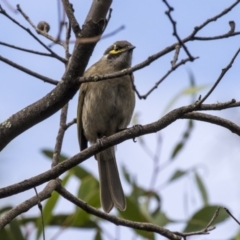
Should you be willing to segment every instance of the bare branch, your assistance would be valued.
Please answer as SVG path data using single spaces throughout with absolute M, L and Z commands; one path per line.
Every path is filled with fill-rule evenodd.
M 197 120 L 205 122 L 214 123 L 212 124 L 218 125 L 230 130 L 231 132 L 237 134 L 239 137 L 240 135 L 240 126 L 226 119 L 220 118 L 222 117 L 214 116 L 204 113 L 193 112 L 191 113 L 187 113 L 182 116 L 183 119 L 190 119 Z
M 173 20 L 171 13 L 174 10 L 173 7 L 171 7 L 167 1 L 168 0 L 163 0 L 163 1 L 166 5 L 168 7 L 168 11 L 165 12 L 168 17 L 169 18 L 171 23 L 172 23 L 173 29 L 173 34 L 177 39 L 179 43 L 183 48 L 190 60 L 190 61 L 194 61 L 195 59 L 191 54 L 186 46 L 179 36 L 177 32 L 176 24 L 177 24 L 175 20 Z
M 40 34 L 53 42 L 58 44 L 62 46 L 64 46 L 64 43 L 59 40 L 60 39 L 55 38 L 50 35 L 45 31 L 40 29 L 34 25 L 30 18 L 24 13 L 19 4 L 17 4 L 17 9 L 30 25 L 35 29 L 38 34 Z M 29 28 L 28 30 L 30 31 Z
M 216 228 L 215 226 L 211 226 L 212 224 L 218 216 L 220 208 L 221 207 L 218 207 L 214 214 L 205 228 L 201 230 L 193 232 L 185 233 L 173 232 L 177 235 L 181 236 L 185 238 L 191 236 L 197 235 L 201 235 L 210 234 L 208 233 Z
M 11 66 L 28 74 L 44 81 L 45 82 L 55 85 L 57 85 L 59 82 L 56 80 L 54 80 L 39 74 L 28 69 L 9 60 L 5 58 L 0 55 L 0 61 L 2 61 Z
M 54 57 L 53 55 L 48 53 L 40 52 L 33 50 L 20 47 L 13 45 L 3 42 L 0 41 L 0 45 L 6 46 L 12 48 L 22 51 L 31 53 L 44 56 L 50 57 Z
M 113 223 L 113 224 L 118 225 L 124 226 L 136 229 L 148 231 L 157 233 L 168 238 L 168 239 L 175 240 L 181 240 L 181 237 L 177 236 L 167 229 L 150 223 L 138 222 L 122 219 L 100 211 L 90 206 L 86 203 L 76 197 L 69 192 L 64 188 L 60 185 L 57 189 L 57 192 L 66 199 L 82 209 L 88 213 L 99 217 Z
M 41 220 L 43 232 L 43 240 L 45 240 L 45 229 L 44 220 L 42 208 L 41 200 L 37 191 L 36 187 L 34 187 L 35 192 L 37 197 L 38 203 L 37 204 L 41 214 Z
M 208 19 L 200 25 L 196 27 L 195 28 L 192 34 L 191 33 L 191 37 L 195 36 L 198 32 L 209 24 L 209 23 L 214 22 L 221 17 L 225 15 L 233 9 L 236 5 L 240 3 L 240 0 L 235 0 L 234 3 L 220 13 L 209 19 Z
M 17 206 L 13 208 L 3 215 L 0 219 L 0 229 L 1 229 L 9 223 L 15 218 L 21 214 L 27 211 L 31 208 L 38 204 L 39 199 L 42 201 L 50 197 L 52 193 L 57 187 L 60 183 L 59 181 L 55 180 L 54 181 L 50 181 L 44 189 L 44 190 L 39 193 L 38 196 L 35 196 L 29 199 Z
M 180 66 L 185 64 L 187 62 L 192 60 L 189 58 L 186 59 L 182 59 L 179 63 L 174 65 L 175 66 L 171 68 L 158 82 L 156 82 L 154 86 L 144 95 L 140 96 L 140 98 L 145 99 L 156 89 L 157 89 L 160 84 L 174 71 Z
M 60 120 L 60 124 L 58 133 L 54 150 L 52 163 L 52 167 L 56 166 L 59 162 L 59 158 L 62 146 L 63 139 L 66 128 L 65 129 L 67 117 L 68 105 L 67 103 L 62 109 L 61 111 Z
M 232 66 L 232 65 L 234 62 L 240 51 L 240 47 L 235 54 L 227 66 L 223 69 L 222 70 L 221 74 L 220 75 L 212 87 L 208 92 L 198 103 L 199 105 L 201 104 L 207 99 L 217 86 L 224 76 Z
M 32 33 L 30 29 L 26 28 L 17 21 L 7 14 L 5 10 L 1 7 L 1 4 L 0 6 L 0 14 L 3 14 L 5 16 L 17 25 L 27 32 L 40 44 L 47 50 L 57 59 L 64 63 L 66 63 L 66 60 L 63 58 L 59 56 L 48 47 L 38 38 Z
M 1 138 L 0 145 L 0 151 L 13 139 L 20 134 L 31 127 L 52 115 L 65 105 L 75 94 L 78 90 L 80 85 L 77 79 L 78 77 L 83 75 L 88 62 L 96 44 L 94 43 L 83 44 L 76 42 L 73 54 L 71 58 L 72 60 L 62 78 L 61 84 L 58 84 L 56 88 L 41 99 L 13 115 L 0 125 L 0 134 Z M 92 4 L 94 5 L 94 10 L 92 10 L 84 24 L 81 34 L 83 38 L 98 36 L 102 34 L 102 21 L 103 23 L 112 0 L 94 0 Z M 93 15 L 91 19 L 91 14 Z
M 230 31 L 229 29 L 229 34 L 231 34 L 235 32 L 235 27 L 236 25 L 234 21 L 229 21 Z
M 194 111 L 202 110 L 213 110 L 226 109 L 240 106 L 240 102 L 231 101 L 231 102 L 216 104 L 203 104 L 199 106 L 195 104 L 190 105 L 183 107 L 178 108 L 173 110 L 167 114 L 157 121 L 140 127 L 134 127 L 124 130 L 109 137 L 104 138 L 101 143 L 97 143 L 82 151 L 71 158 L 61 163 L 49 170 L 41 174 L 27 180 L 0 189 L 0 198 L 2 198 L 16 194 L 37 186 L 52 179 L 56 178 L 71 168 L 81 163 L 95 154 L 110 147 L 118 144 L 128 139 L 132 139 L 147 134 L 154 133 L 163 129 L 178 119 L 188 118 L 192 117 L 192 119 L 203 120 L 210 123 L 212 118 L 212 122 L 228 129 L 240 136 L 240 127 L 231 122 L 225 119 L 222 124 L 222 120 L 214 119 L 214 115 L 211 119 L 208 115 L 198 113 Z M 6 125 L 9 123 L 5 122 L 1 125 Z M 195 113 L 192 115 L 187 115 L 193 112 Z
M 74 15 L 73 7 L 69 2 L 68 0 L 62 0 L 63 5 L 67 16 L 69 20 L 71 26 L 76 37 L 79 37 L 81 33 L 81 30 L 79 24 L 76 19 Z
M 65 125 L 65 130 L 66 130 L 71 126 L 74 124 L 76 124 L 77 121 L 75 117 L 74 119 Z
M 174 57 L 172 61 L 171 60 L 172 68 L 175 67 L 176 63 L 177 62 L 180 51 L 180 45 L 176 45 Z
M 240 223 L 231 213 L 227 208 L 224 208 L 227 213 L 238 223 L 239 226 L 240 224 Z
M 231 37 L 238 35 L 240 35 L 240 32 L 236 32 L 234 33 L 228 33 L 221 35 L 210 37 L 201 37 L 197 36 L 199 37 L 194 37 L 193 40 L 205 41 L 209 41 L 214 40 L 223 39 Z

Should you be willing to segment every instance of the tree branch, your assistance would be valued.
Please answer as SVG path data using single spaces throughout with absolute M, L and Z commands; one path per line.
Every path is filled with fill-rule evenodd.
M 0 45 L 6 46 L 11 48 L 26 52 L 34 54 L 39 55 L 50 57 L 51 57 L 55 58 L 56 57 L 52 54 L 41 52 L 40 52 L 33 50 L 20 47 L 13 45 L 3 42 L 0 41 Z
M 117 217 L 111 215 L 100 211 L 90 206 L 86 203 L 76 197 L 69 192 L 64 188 L 64 187 L 60 186 L 57 188 L 57 192 L 66 199 L 82 209 L 88 213 L 99 217 L 113 223 L 113 224 L 118 225 L 125 226 L 131 228 L 148 231 L 150 232 L 154 232 L 166 237 L 169 239 L 174 240 L 181 240 L 181 237 L 177 236 L 167 229 L 150 223 L 138 222 L 127 220 Z
M 34 25 L 30 18 L 24 13 L 19 4 L 17 4 L 17 9 L 26 20 L 35 30 L 38 34 L 40 34 L 53 42 L 58 44 L 62 46 L 64 46 L 64 43 L 57 38 L 55 38 L 48 34 L 47 31 L 42 30 Z M 28 30 L 30 31 L 29 28 Z
M 15 218 L 19 215 L 27 211 L 31 208 L 38 204 L 39 199 L 42 201 L 50 197 L 52 193 L 57 187 L 60 183 L 59 180 L 53 180 L 55 181 L 50 181 L 44 189 L 37 195 L 39 196 L 35 196 L 27 200 L 15 207 L 10 210 L 6 213 L 4 213 L 2 217 L 0 219 L 0 230 L 9 223 Z
M 13 139 L 20 134 L 31 127 L 47 118 L 56 112 L 66 104 L 75 94 L 79 88 L 79 82 L 77 78 L 83 75 L 84 72 L 90 57 L 96 44 L 95 42 L 93 43 L 84 44 L 76 42 L 72 56 L 68 67 L 62 78 L 62 81 L 57 86 L 57 87 L 40 100 L 32 104 L 8 118 L 4 123 L 0 124 L 0 151 Z M 84 38 L 98 36 L 102 34 L 103 24 L 108 10 L 112 1 L 110 0 L 94 0 L 92 4 L 100 7 L 94 7 L 94 11 L 92 10 L 86 21 L 82 30 L 81 35 Z M 99 15 L 99 19 L 95 17 Z
M 198 103 L 199 105 L 201 104 L 207 99 L 217 86 L 227 72 L 232 66 L 232 65 L 240 52 L 240 48 L 239 48 L 232 58 L 228 65 L 226 67 L 222 69 L 222 71 L 220 75 L 212 87 L 207 93 Z
M 62 0 L 63 5 L 67 16 L 69 20 L 71 26 L 76 37 L 79 37 L 81 33 L 81 30 L 79 24 L 76 19 L 74 15 L 73 8 L 71 4 L 70 4 L 68 0 Z
M 240 136 L 240 126 L 226 119 L 220 118 L 222 117 L 214 116 L 209 114 L 203 113 L 194 112 L 190 113 L 187 113 L 182 116 L 182 119 L 190 119 L 197 120 L 210 123 L 221 126 L 229 130 L 233 133 L 238 134 L 236 135 Z
M 59 82 L 56 80 L 54 80 L 39 74 L 28 69 L 9 60 L 5 58 L 0 55 L 0 61 L 2 61 L 11 66 L 32 76 L 42 80 L 45 82 L 55 85 L 57 85 Z
M 31 188 L 39 185 L 50 180 L 59 177 L 63 173 L 75 166 L 81 163 L 92 156 L 101 151 L 105 149 L 118 144 L 128 139 L 133 139 L 140 136 L 147 134 L 154 133 L 163 129 L 178 119 L 189 118 L 187 114 L 194 112 L 193 118 L 194 120 L 194 116 L 204 116 L 202 115 L 196 115 L 195 111 L 229 109 L 227 108 L 238 107 L 240 106 L 240 102 L 231 101 L 231 102 L 216 104 L 203 104 L 197 107 L 197 104 L 193 104 L 175 109 L 168 113 L 156 122 L 142 126 L 135 126 L 115 134 L 109 137 L 102 139 L 101 143 L 97 143 L 82 151 L 71 158 L 60 163 L 56 166 L 49 170 L 43 173 L 31 178 L 4 188 L 0 188 L 0 198 L 7 197 L 27 190 Z M 240 130 L 238 126 L 228 122 L 228 120 L 221 125 L 220 123 L 218 124 L 224 127 L 230 129 L 240 137 Z M 207 122 L 209 118 L 206 117 Z

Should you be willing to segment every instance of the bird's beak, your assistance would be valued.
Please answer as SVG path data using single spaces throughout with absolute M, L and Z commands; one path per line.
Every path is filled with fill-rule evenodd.
M 136 49 L 136 47 L 132 45 L 133 46 L 129 46 L 127 50 L 128 51 L 133 50 L 135 47 Z

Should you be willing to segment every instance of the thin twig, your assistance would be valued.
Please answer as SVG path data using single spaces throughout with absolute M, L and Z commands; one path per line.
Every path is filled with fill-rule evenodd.
M 183 59 L 177 64 L 169 70 L 168 71 L 159 81 L 155 83 L 155 85 L 145 94 L 140 96 L 140 99 L 145 99 L 156 89 L 157 89 L 160 84 L 174 71 L 180 66 L 185 64 L 187 62 L 192 60 L 188 58 L 187 59 Z M 196 56 L 195 60 L 197 58 Z
M 76 19 L 73 11 L 73 7 L 69 2 L 68 0 L 62 0 L 63 5 L 65 10 L 65 12 L 69 20 L 71 28 L 72 28 L 74 33 L 76 37 L 79 37 L 81 32 L 81 29 L 79 24 Z
M 17 4 L 17 9 L 30 25 L 35 29 L 38 34 L 40 34 L 53 42 L 62 46 L 64 45 L 64 43 L 48 34 L 46 31 L 41 30 L 35 26 L 29 17 L 24 13 L 19 4 Z M 30 31 L 29 28 L 28 30 Z
M 214 214 L 208 223 L 206 227 L 201 230 L 187 233 L 184 233 L 174 232 L 175 234 L 181 236 L 182 238 L 183 236 L 185 240 L 186 238 L 187 237 L 197 235 L 201 235 L 210 234 L 208 233 L 216 228 L 215 226 L 211 226 L 212 224 L 218 216 L 220 208 L 221 207 L 218 207 Z
M 41 201 L 36 188 L 35 186 L 34 189 L 37 197 L 38 203 L 37 204 L 39 209 L 41 213 L 42 228 L 43 230 L 43 240 L 45 240 L 45 227 L 43 214 Z
M 175 67 L 176 63 L 177 62 L 180 51 L 180 45 L 176 45 L 174 57 L 172 61 L 171 62 L 172 68 Z
M 8 47 L 22 51 L 31 53 L 44 56 L 50 57 L 54 57 L 53 55 L 48 53 L 40 52 L 33 50 L 20 47 L 13 45 L 3 42 L 0 41 L 0 45 L 6 46 Z
M 39 199 L 42 201 L 50 197 L 51 197 L 52 192 L 55 190 L 60 183 L 60 181 L 58 180 L 52 180 L 54 181 L 50 181 L 44 189 L 37 195 L 39 196 L 35 196 L 27 200 L 15 207 L 8 211 L 9 212 L 4 213 L 4 215 L 0 217 L 0 230 L 6 226 L 8 224 L 15 218 L 21 214 L 27 211 L 31 208 L 37 205 L 39 201 Z
M 232 58 L 228 65 L 223 69 L 222 70 L 222 71 L 218 78 L 212 87 L 207 93 L 201 100 L 199 100 L 197 104 L 200 105 L 207 99 L 217 86 L 220 82 L 224 76 L 232 66 L 232 65 L 240 52 L 240 48 L 239 48 Z
M 74 119 L 65 125 L 65 130 L 67 130 L 71 125 L 76 124 L 77 120 L 75 117 Z
M 168 7 L 168 11 L 165 12 L 169 19 L 172 24 L 173 28 L 173 34 L 177 39 L 180 45 L 182 46 L 190 60 L 190 61 L 194 61 L 195 59 L 191 54 L 186 46 L 179 36 L 179 35 L 177 31 L 176 25 L 177 23 L 172 17 L 171 12 L 174 10 L 173 7 L 171 7 L 167 1 L 168 0 L 163 0 L 163 1 L 166 5 Z
M 69 49 L 69 43 L 71 35 L 71 27 L 69 23 L 67 23 L 66 26 L 66 40 L 64 45 L 65 51 L 65 58 L 69 61 L 70 56 Z
M 231 37 L 238 35 L 240 35 L 240 32 L 237 32 L 233 33 L 228 33 L 221 35 L 209 37 L 203 37 L 199 36 L 193 37 L 193 40 L 203 41 L 207 41 L 216 40 L 223 39 Z
M 240 224 L 240 223 L 231 213 L 227 208 L 224 208 L 227 213 L 238 223 L 239 226 Z
M 218 14 L 213 17 L 209 19 L 208 19 L 200 25 L 194 28 L 194 30 L 192 34 L 191 33 L 191 37 L 194 37 L 198 32 L 209 24 L 209 23 L 214 22 L 221 17 L 225 15 L 233 9 L 236 5 L 240 3 L 240 0 L 236 0 L 238 1 L 234 1 L 234 3 L 224 10 Z
M 28 69 L 9 60 L 5 58 L 0 55 L 0 61 L 2 61 L 13 67 L 26 73 L 39 79 L 43 80 L 43 81 L 51 84 L 56 85 L 59 83 L 57 80 L 54 80 L 39 74 Z
M 27 28 L 22 25 L 17 21 L 7 14 L 5 10 L 1 7 L 1 4 L 0 7 L 0 14 L 3 14 L 5 16 L 17 25 L 28 33 L 41 45 L 47 50 L 57 59 L 64 63 L 66 63 L 66 60 L 58 55 L 54 52 L 47 46 L 37 37 L 32 33 L 30 29 Z
M 61 111 L 60 120 L 60 124 L 58 134 L 56 140 L 56 142 L 54 150 L 52 163 L 52 167 L 56 166 L 59 162 L 59 158 L 61 151 L 64 135 L 66 128 L 65 129 L 67 117 L 68 105 L 67 103 L 62 109 Z

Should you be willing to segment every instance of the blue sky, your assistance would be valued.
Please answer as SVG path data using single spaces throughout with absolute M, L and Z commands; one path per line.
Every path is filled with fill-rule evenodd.
M 228 207 L 236 217 L 240 217 L 240 209 L 239 205 L 240 193 L 238 185 L 240 178 L 238 171 L 240 164 L 240 139 L 225 129 L 205 123 L 196 122 L 194 131 L 188 144 L 172 165 L 160 174 L 157 186 L 163 184 L 176 169 L 187 169 L 193 167 L 197 164 L 203 166 L 200 174 L 207 186 L 211 204 L 222 204 Z M 169 20 L 165 14 L 166 8 L 162 1 L 152 0 L 124 0 L 112 2 L 113 11 L 111 20 L 105 33 L 111 32 L 124 24 L 125 29 L 112 37 L 99 42 L 89 62 L 89 66 L 98 60 L 109 45 L 118 40 L 129 40 L 135 47 L 133 61 L 133 65 L 137 64 L 176 41 L 172 34 L 172 27 Z M 140 114 L 140 124 L 146 124 L 155 121 L 161 117 L 166 106 L 174 96 L 189 85 L 189 70 L 194 74 L 197 85 L 208 85 L 201 93 L 203 95 L 219 76 L 221 69 L 225 67 L 239 47 L 239 36 L 229 39 L 200 42 L 192 42 L 186 45 L 192 54 L 200 58 L 192 63 L 188 63 L 173 73 L 145 100 L 137 100 L 135 112 Z M 54 147 L 59 121 L 59 112 L 47 120 L 35 126 L 15 139 L 0 153 L 0 187 L 6 186 L 39 174 L 50 168 L 50 162 L 41 155 L 40 149 Z M 14 113 L 42 97 L 51 90 L 52 86 L 0 62 L 1 75 L 0 102 L 0 121 L 4 120 Z M 175 10 L 172 15 L 176 21 L 179 35 L 183 38 L 189 35 L 194 27 L 223 10 L 235 1 L 182 0 L 184 1 L 169 1 Z M 161 191 L 163 198 L 163 208 L 170 217 L 181 220 L 189 216 L 201 206 L 198 194 L 193 188 L 190 177 L 175 183 Z M 128 141 L 119 145 L 116 152 L 119 165 L 124 164 L 137 179 L 138 183 L 144 187 L 148 187 L 152 171 L 152 162 L 138 145 Z M 64 65 L 56 60 L 17 51 L 0 45 L 0 54 L 5 57 L 32 70 L 59 81 L 64 71 Z M 54 36 L 58 33 L 58 20 L 56 8 L 56 1 L 41 1 L 13 0 L 8 2 L 15 6 L 19 3 L 23 9 L 35 24 L 42 20 L 49 22 L 51 26 L 50 34 Z M 235 98 L 239 100 L 240 79 L 239 74 L 240 59 L 238 57 L 233 66 L 226 75 L 212 95 L 208 98 L 207 103 L 223 102 Z M 135 83 L 140 92 L 144 93 L 168 71 L 174 53 L 170 53 L 149 66 L 135 73 Z M 27 34 L 4 17 L 0 15 L 2 27 L 0 41 L 24 47 L 43 51 L 44 49 Z M 185 120 L 179 120 L 160 133 L 162 138 L 161 162 L 167 161 L 173 148 L 180 138 L 186 124 Z M 228 22 L 233 19 L 236 23 L 236 32 L 239 28 L 239 5 L 226 16 L 210 25 L 200 32 L 198 36 L 213 36 L 229 32 Z M 198 239 L 227 239 L 238 230 L 236 225 L 231 219 L 208 236 L 191 238 Z M 71 157 L 79 151 L 75 125 L 67 131 L 63 146 L 63 152 Z M 82 24 L 92 1 L 72 1 L 77 19 Z M 31 190 L 24 193 L 1 200 L 1 206 L 11 203 L 16 205 L 35 193 Z M 213 113 L 229 119 L 233 119 L 236 124 L 240 122 L 239 109 L 230 110 Z M 76 117 L 77 95 L 70 101 L 68 121 Z M 16 14 L 7 8 L 4 1 L 0 1 L 1 5 L 15 18 L 25 26 L 31 28 L 20 14 Z M 91 159 L 82 164 L 98 176 L 97 163 Z M 150 147 L 154 149 L 157 137 L 153 134 L 144 138 Z M 177 107 L 188 104 L 191 100 L 187 97 L 183 97 L 172 107 Z M 183 201 L 185 195 L 188 195 L 188 214 L 187 216 Z M 53 50 L 64 57 L 64 50 L 54 45 Z M 122 239 L 131 232 L 121 227 Z M 59 236 L 60 240 L 70 234 L 68 231 Z M 180 230 L 179 226 L 171 225 L 173 230 Z M 129 189 L 124 182 L 123 186 L 127 194 Z M 37 209 L 32 209 L 29 214 L 38 213 Z M 79 233 L 71 232 L 73 240 Z M 74 190 L 75 184 L 74 180 L 69 188 Z M 185 57 L 185 53 L 181 50 L 180 57 Z M 50 42 L 39 36 L 45 43 Z M 115 227 L 111 227 L 113 237 Z M 175 202 L 177 194 L 179 201 Z

